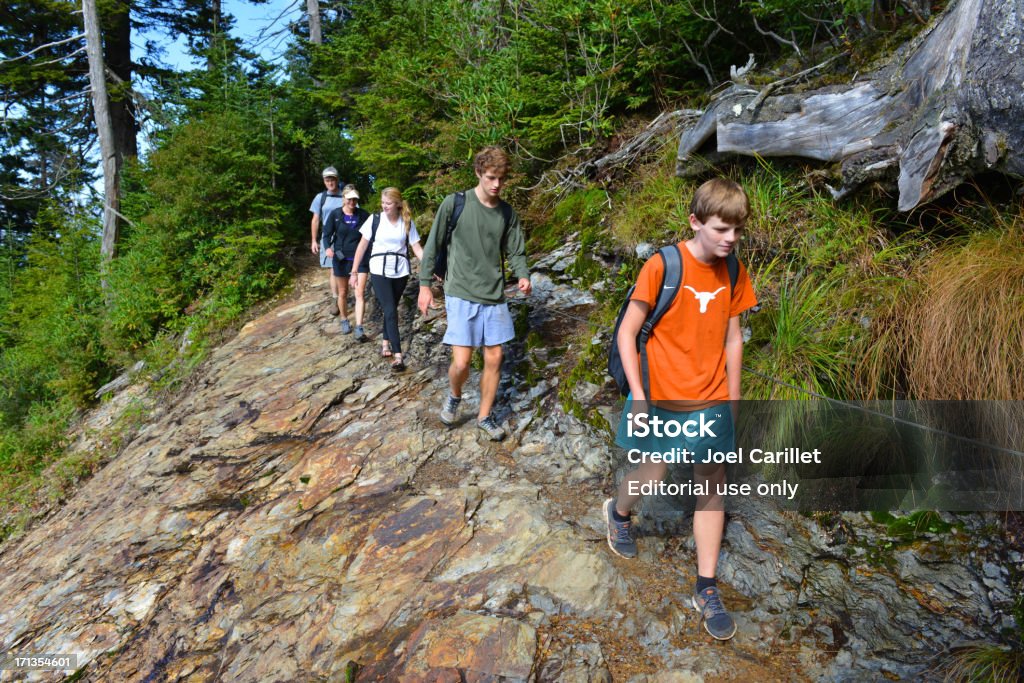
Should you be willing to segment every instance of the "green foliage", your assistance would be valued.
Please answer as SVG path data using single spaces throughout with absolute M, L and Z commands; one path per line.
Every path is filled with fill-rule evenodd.
M 752 336 L 745 355 L 746 363 L 760 372 L 799 389 L 793 389 L 755 377 L 748 382 L 743 396 L 754 399 L 806 399 L 810 396 L 800 390 L 828 396 L 844 395 L 852 361 L 848 352 L 851 330 L 837 304 L 835 281 L 822 280 L 810 275 L 795 275 L 784 279 L 776 301 L 762 303 L 762 310 L 751 319 Z
M 46 401 L 37 401 L 28 405 L 19 430 L 5 429 L 0 433 L 0 481 L 5 484 L 2 488 L 9 490 L 9 485 L 21 475 L 35 476 L 49 463 L 53 455 L 62 449 L 66 440 L 66 431 L 75 410 L 70 400 L 62 399 Z
M 114 356 L 124 361 L 150 341 L 165 324 L 186 308 L 218 323 L 228 320 L 276 288 L 283 273 L 275 258 L 282 239 L 280 226 L 284 212 L 280 196 L 270 187 L 274 167 L 266 152 L 266 139 L 253 129 L 250 120 L 239 112 L 227 111 L 205 114 L 175 130 L 161 149 L 153 153 L 137 180 L 139 187 L 126 203 L 133 207 L 135 226 L 126 232 L 120 256 L 111 264 L 108 279 L 113 295 L 104 338 Z
M 40 213 L 41 222 L 28 243 L 24 263 L 10 280 L 10 297 L 0 313 L 0 337 L 5 341 L 0 360 L 0 383 L 4 388 L 0 394 L 0 427 L 18 426 L 27 415 L 33 403 L 66 400 L 72 405 L 85 405 L 96 383 L 108 373 L 99 341 L 99 312 L 101 305 L 98 276 L 99 251 L 96 222 L 81 214 L 65 217 L 54 207 Z
M 943 520 L 939 513 L 932 511 L 918 511 L 904 516 L 896 516 L 888 512 L 872 512 L 871 517 L 874 522 L 884 525 L 889 535 L 908 543 L 923 537 L 927 534 L 945 534 L 953 529 L 954 525 Z
M 80 4 L 71 0 L 6 0 L 0 8 L 0 95 L 5 103 L 0 138 L 0 228 L 26 234 L 32 231 L 38 212 L 48 200 L 75 192 L 81 184 L 88 183 L 94 174 L 89 168 L 88 152 L 91 123 L 87 110 L 87 69 L 84 51 L 75 51 L 82 43 L 73 38 L 81 33 Z
M 619 208 L 612 222 L 612 232 L 616 240 L 631 250 L 642 242 L 648 242 L 659 246 L 675 242 L 690 236 L 689 221 L 689 199 L 696 185 L 676 179 L 667 169 L 642 179 L 640 187 L 616 197 L 615 205 Z
M 434 198 L 471 179 L 455 172 L 483 144 L 501 144 L 533 160 L 602 142 L 613 134 L 620 116 L 639 109 L 651 109 L 691 88 L 690 77 L 700 72 L 692 57 L 678 47 L 683 40 L 701 44 L 719 28 L 685 3 L 651 3 L 643 1 L 541 0 L 537 2 L 484 2 L 468 4 L 454 0 L 431 3 L 396 0 L 364 0 L 350 4 L 351 17 L 336 26 L 323 49 L 314 54 L 315 73 L 328 84 L 337 105 L 348 105 L 357 158 L 383 182 L 393 183 Z M 731 41 L 715 45 L 702 56 L 721 74 L 747 50 Z M 727 24 L 747 14 L 722 15 Z
M 0 477 L 0 509 L 7 509 L 12 502 L 27 503 L 19 492 L 21 482 L 35 478 L 65 446 L 66 430 L 78 409 L 88 404 L 95 387 L 110 375 L 100 340 L 100 317 L 101 303 L 98 274 L 99 251 L 96 221 L 83 213 L 62 214 L 59 208 L 50 206 L 39 213 L 39 222 L 23 250 L 8 244 L 0 246 L 4 268 L 2 279 L 8 294 L 0 302 Z M 4 522 L 0 521 L 0 537 L 5 536 Z
M 685 94 L 699 94 L 697 83 L 718 84 L 732 65 L 745 63 L 750 53 L 763 65 L 783 54 L 798 55 L 794 45 L 813 52 L 817 47 L 844 48 L 850 34 L 873 30 L 860 0 L 797 3 L 792 0 L 727 0 L 709 5 L 690 2 L 654 3 L 643 0 L 555 0 L 462 2 L 458 0 L 358 0 L 346 4 L 340 19 L 325 26 L 325 45 L 313 51 L 311 74 L 328 87 L 317 97 L 338 116 L 342 127 L 351 134 L 357 160 L 374 175 L 376 184 L 396 184 L 415 197 L 434 201 L 453 189 L 473 182 L 466 163 L 483 144 L 498 144 L 512 151 L 533 171 L 568 153 L 587 152 L 607 144 L 624 118 L 635 112 L 652 113 L 672 106 Z M 810 61 L 810 52 L 799 52 L 800 59 Z
M 544 226 L 531 232 L 528 247 L 529 251 L 549 252 L 561 246 L 570 235 L 582 231 L 588 234 L 601 233 L 602 219 L 607 212 L 608 196 L 605 190 L 594 188 L 571 193 L 556 205 L 550 218 Z
M 278 87 L 242 69 L 226 49 L 221 60 L 211 59 L 204 74 L 191 76 L 191 86 L 201 97 L 178 110 L 182 122 L 158 134 L 159 147 L 142 166 L 127 168 L 124 176 L 122 211 L 128 218 L 116 258 L 105 267 L 106 290 L 101 290 L 97 218 L 73 207 L 55 205 L 41 213 L 28 241 L 6 240 L 0 247 L 0 343 L 0 491 L 0 513 L 32 516 L 35 496 L 45 489 L 59 497 L 65 486 L 91 470 L 100 455 L 62 453 L 67 428 L 78 410 L 94 401 L 93 394 L 117 366 L 126 366 L 143 354 L 163 378 L 159 386 L 171 386 L 199 362 L 211 335 L 280 285 L 283 272 L 278 260 L 285 211 L 278 163 L 291 163 L 296 155 L 274 124 L 279 114 L 273 100 Z M 106 440 L 116 452 L 117 434 Z M 183 351 L 182 337 L 191 341 Z

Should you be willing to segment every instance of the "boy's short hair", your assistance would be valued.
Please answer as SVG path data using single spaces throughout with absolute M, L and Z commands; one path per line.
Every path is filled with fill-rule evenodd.
M 489 146 L 482 149 L 474 158 L 474 169 L 477 174 L 481 175 L 489 170 L 494 172 L 499 175 L 503 175 L 507 172 L 509 164 L 508 157 L 502 149 L 494 146 Z
M 691 204 L 691 212 L 700 222 L 705 222 L 712 216 L 717 216 L 723 221 L 731 225 L 739 227 L 744 225 L 750 213 L 749 200 L 745 191 L 741 185 L 731 180 L 720 178 L 716 178 L 707 181 L 698 188 L 693 197 Z

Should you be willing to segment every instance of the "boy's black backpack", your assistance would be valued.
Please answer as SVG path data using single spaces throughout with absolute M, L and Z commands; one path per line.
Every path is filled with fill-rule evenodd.
M 437 242 L 434 265 L 434 275 L 442 280 L 446 277 L 448 252 L 454 231 L 465 205 L 465 191 L 454 192 L 453 208 L 445 227 L 445 232 Z M 513 208 L 503 200 L 499 200 L 499 206 L 502 212 L 504 220 L 504 227 L 502 237 L 502 245 L 504 245 L 506 236 L 512 217 Z M 502 267 L 504 269 L 504 251 L 502 251 L 501 257 Z
M 650 399 L 650 384 L 646 345 L 654 327 L 671 306 L 683 280 L 683 267 L 682 256 L 677 245 L 670 245 L 659 249 L 658 253 L 664 262 L 664 272 L 654 308 L 650 311 L 636 339 L 637 349 L 639 353 L 641 376 L 646 398 Z M 631 392 L 623 367 L 617 339 L 620 327 L 635 287 L 635 283 L 629 290 L 618 314 L 610 346 L 607 370 L 616 383 L 622 396 L 626 396 Z M 732 252 L 725 258 L 730 282 L 730 294 L 734 290 L 738 278 L 739 264 L 736 254 Z

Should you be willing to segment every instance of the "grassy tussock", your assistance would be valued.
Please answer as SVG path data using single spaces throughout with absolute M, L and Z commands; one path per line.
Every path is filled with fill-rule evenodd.
M 1019 400 L 1024 397 L 1024 235 L 1019 220 L 1010 230 L 988 232 L 974 236 L 963 244 L 938 250 L 925 264 L 918 289 L 903 307 L 907 380 L 912 397 L 923 399 L 986 399 Z
M 1024 652 L 1006 647 L 991 645 L 970 645 L 951 651 L 948 660 L 936 671 L 949 683 L 1013 683 L 1024 679 Z
M 830 396 L 843 393 L 850 360 L 846 347 L 853 330 L 838 306 L 837 281 L 819 277 L 813 274 L 803 274 L 783 279 L 775 301 L 769 302 L 763 310 L 750 318 L 752 334 L 745 361 L 757 371 L 803 390 Z M 744 396 L 753 399 L 807 399 L 807 393 L 753 376 L 745 379 Z

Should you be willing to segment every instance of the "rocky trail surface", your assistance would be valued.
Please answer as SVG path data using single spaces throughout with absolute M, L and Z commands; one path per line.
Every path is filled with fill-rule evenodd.
M 968 551 L 947 543 L 921 561 L 915 549 L 872 571 L 858 569 L 849 523 L 841 540 L 812 520 L 768 511 L 739 510 L 730 518 L 722 564 L 726 603 L 735 610 L 740 632 L 732 642 L 719 644 L 704 633 L 689 603 L 693 558 L 685 523 L 647 523 L 640 557 L 631 563 L 612 556 L 605 543 L 599 505 L 610 489 L 614 465 L 607 435 L 565 414 L 557 403 L 555 366 L 520 348 L 510 351 L 499 414 L 513 433 L 504 443 L 494 444 L 474 427 L 477 373 L 469 380 L 460 425 L 446 430 L 435 417 L 446 390 L 447 353 L 439 343 L 444 318 L 423 326 L 406 310 L 409 372 L 394 376 L 379 356 L 379 343 L 356 344 L 327 313 L 326 284 L 320 271 L 301 277 L 292 298 L 245 325 L 235 338 L 214 351 L 187 391 L 171 404 L 150 405 L 151 418 L 125 447 L 57 512 L 0 549 L 0 645 L 4 651 L 79 654 L 78 681 L 570 681 L 867 680 L 916 676 L 953 638 L 981 638 L 1000 626 L 1007 581 L 976 538 Z M 538 293 L 524 317 L 538 330 L 560 328 L 562 347 L 573 318 L 551 319 L 550 314 L 586 303 L 588 294 L 574 292 L 555 258 L 534 277 Z M 2 672 L 0 680 L 59 680 L 74 672 Z M 525 362 L 544 378 L 531 385 L 515 375 Z

